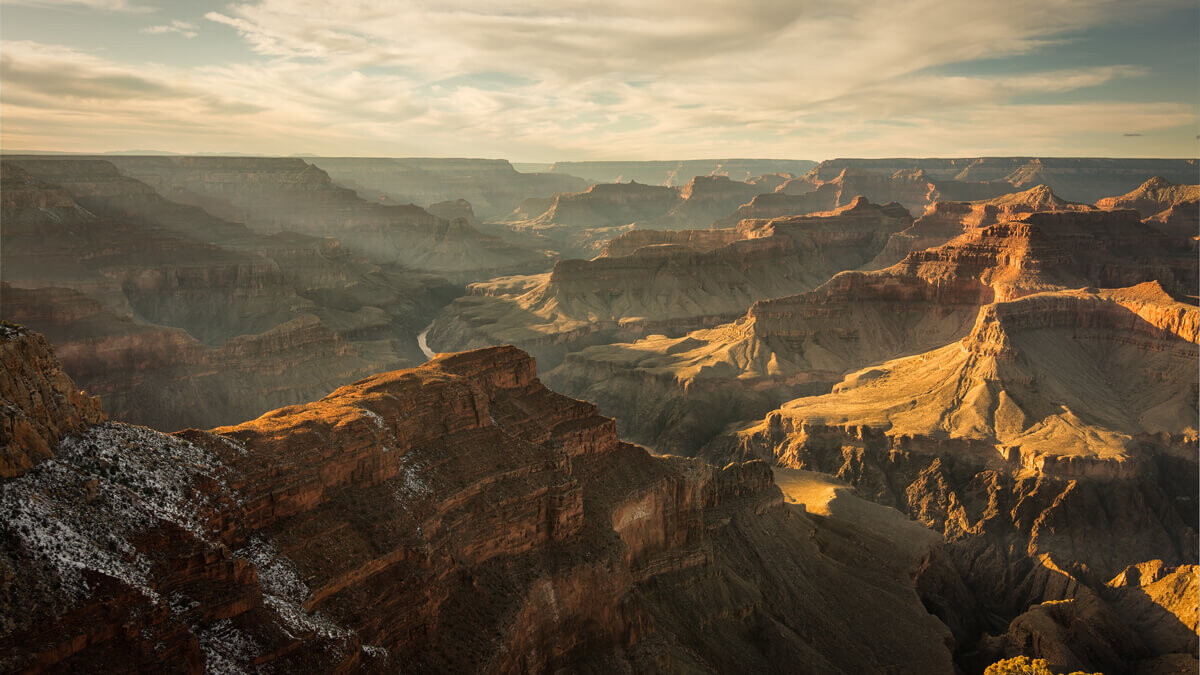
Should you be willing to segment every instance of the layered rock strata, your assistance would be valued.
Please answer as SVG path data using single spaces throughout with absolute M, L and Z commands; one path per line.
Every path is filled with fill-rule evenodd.
M 613 425 L 591 406 L 550 393 L 536 380 L 533 360 L 513 348 L 499 348 L 440 357 L 419 369 L 381 374 L 349 385 L 314 403 L 284 408 L 238 426 L 168 435 L 115 423 L 94 425 L 68 437 L 23 476 L 0 480 L 0 608 L 0 665 L 17 671 L 173 668 L 188 672 L 229 670 L 487 672 L 739 670 L 837 672 L 951 672 L 948 630 L 922 608 L 908 576 L 915 552 L 881 544 L 859 549 L 852 533 L 786 503 L 762 461 L 715 468 L 693 460 L 658 458 L 617 439 Z
M 573 192 L 585 189 L 589 183 L 573 175 L 558 173 L 527 173 L 518 171 L 506 160 L 435 158 L 335 158 L 315 157 L 308 160 L 327 173 L 338 183 L 354 189 L 367 199 L 382 197 L 395 204 L 413 204 L 424 207 L 433 214 L 435 204 L 462 199 L 470 202 L 481 217 L 487 219 L 499 218 L 510 213 L 523 200 L 531 198 L 549 198 L 559 192 Z
M 765 174 L 780 173 L 802 175 L 816 166 L 816 162 L 803 160 L 741 159 L 716 159 L 711 160 L 659 161 L 574 161 L 556 162 L 549 168 L 549 173 L 580 176 L 592 182 L 611 183 L 634 181 L 645 184 L 681 187 L 697 176 L 726 176 L 734 181 L 746 181 Z
M 1076 202 L 1093 203 L 1100 199 L 1130 191 L 1152 177 L 1160 176 L 1175 184 L 1193 184 L 1199 168 L 1195 159 L 1149 159 L 987 157 L 950 159 L 932 158 L 842 159 L 825 160 L 809 173 L 812 180 L 830 181 L 847 169 L 857 171 L 888 175 L 901 171 L 918 169 L 936 181 L 951 180 L 961 182 L 1004 182 L 1019 190 L 1045 184 L 1063 198 Z M 946 200 L 981 199 L 981 195 L 950 197 Z
M 546 378 L 554 388 L 597 403 L 617 420 L 625 434 L 665 451 L 692 454 L 725 424 L 760 415 L 795 396 L 825 393 L 847 373 L 874 363 L 935 349 L 966 336 L 973 327 L 980 306 L 1044 291 L 1091 286 L 1122 287 L 1154 280 L 1170 293 L 1193 296 L 1196 282 L 1196 259 L 1190 248 L 1146 225 L 1132 211 L 1033 213 L 1022 219 L 970 230 L 941 247 L 909 253 L 905 260 L 887 269 L 870 272 L 843 272 L 811 292 L 758 302 L 738 321 L 678 337 L 654 336 L 633 342 L 590 347 L 569 355 Z
M 566 354 L 589 345 L 628 340 L 654 333 L 678 336 L 695 329 L 729 321 L 743 314 L 754 301 L 809 290 L 844 268 L 856 267 L 875 255 L 889 236 L 912 223 L 907 211 L 897 205 L 878 206 L 861 199 L 842 209 L 808 216 L 761 221 L 748 220 L 730 229 L 669 231 L 631 230 L 611 242 L 600 256 L 591 261 L 576 260 L 560 261 L 549 275 L 504 278 L 470 286 L 468 295 L 455 301 L 434 322 L 427 336 L 431 348 L 444 351 L 512 343 L 531 352 L 545 364 L 556 365 Z
M 1156 282 L 1125 289 L 1041 293 L 982 307 L 972 332 L 959 343 L 851 373 L 829 395 L 796 399 L 759 421 L 712 443 L 704 452 L 716 462 L 757 456 L 790 468 L 831 472 L 877 502 L 896 507 L 945 536 L 950 559 L 969 590 L 971 602 L 939 603 L 937 585 L 927 586 L 926 604 L 956 631 L 961 665 L 972 669 L 1017 653 L 1046 659 L 1054 668 L 1130 672 L 1173 662 L 1196 667 L 1197 519 L 1196 452 L 1197 362 L 1200 322 L 1196 307 L 1174 301 Z
M 244 224 L 261 233 L 285 231 L 336 237 L 351 249 L 378 262 L 395 263 L 464 280 L 486 278 L 497 274 L 543 270 L 551 261 L 545 251 L 528 249 L 481 232 L 463 218 L 442 219 L 417 206 L 379 203 L 362 199 L 352 190 L 336 184 L 324 171 L 301 159 L 278 158 L 166 157 L 113 157 L 109 159 L 123 174 L 144 182 L 172 201 L 198 206 L 219 217 Z M 44 160 L 47 165 L 63 160 Z
M 107 162 L 57 159 L 42 164 L 7 160 L 0 164 L 3 174 L 0 316 L 41 330 L 59 350 L 69 374 L 103 400 L 113 418 L 170 429 L 217 424 L 256 415 L 270 408 L 323 395 L 339 383 L 379 371 L 424 361 L 415 337 L 437 311 L 460 291 L 443 279 L 370 262 L 350 252 L 336 240 L 293 233 L 262 235 L 193 207 L 173 203 L 139 181 L 122 176 Z M 65 181 L 54 185 L 25 169 Z
M 1042 211 L 1089 211 L 1092 207 L 1059 199 L 1047 186 L 1037 186 L 1028 190 L 979 201 L 956 202 L 952 201 L 937 201 L 929 205 L 911 227 L 892 236 L 879 256 L 864 268 L 869 269 L 880 269 L 901 261 L 908 253 L 941 245 L 966 231 L 1020 218 L 1029 214 Z

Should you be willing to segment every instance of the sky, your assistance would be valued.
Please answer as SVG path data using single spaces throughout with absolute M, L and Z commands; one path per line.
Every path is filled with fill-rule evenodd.
M 1142 157 L 1196 157 L 1200 150 L 1200 3 L 1191 0 L 784 0 L 779 1 L 529 0 L 519 3 L 490 0 L 256 0 L 230 3 L 177 0 L 4 0 L 0 10 L 0 149 L 91 152 L 131 150 L 272 155 L 500 157 L 527 162 L 598 159 L 795 158 L 1016 155 Z

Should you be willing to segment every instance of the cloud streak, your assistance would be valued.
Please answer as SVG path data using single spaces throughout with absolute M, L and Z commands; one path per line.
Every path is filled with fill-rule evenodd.
M 198 36 L 197 27 L 195 23 L 179 20 L 173 20 L 168 23 L 148 26 L 144 27 L 141 32 L 146 34 L 157 35 L 174 33 L 179 34 L 186 38 L 191 39 Z
M 690 3 L 687 9 L 626 0 L 605 3 L 535 0 L 512 12 L 481 1 L 384 3 L 380 0 L 257 0 L 205 13 L 212 31 L 233 31 L 258 57 L 248 62 L 187 68 L 124 64 L 80 51 L 28 42 L 5 44 L 4 147 L 28 147 L 54 136 L 47 120 L 72 119 L 79 142 L 119 129 L 132 128 L 139 116 L 170 107 L 181 128 L 172 141 L 166 118 L 146 124 L 173 151 L 240 149 L 263 153 L 410 154 L 505 156 L 523 159 L 783 155 L 795 157 L 906 154 L 1097 154 L 1127 152 L 1115 143 L 1132 126 L 1150 137 L 1197 123 L 1195 107 L 1171 102 L 1102 99 L 1054 102 L 1065 93 L 1111 87 L 1149 74 L 1138 65 L 1080 65 L 985 76 L 944 75 L 943 66 L 1032 53 L 1079 30 L 1132 15 L 1135 10 L 1113 0 L 1022 0 L 970 3 L 794 0 L 743 5 L 707 0 Z M 176 20 L 142 28 L 145 33 L 197 36 L 197 24 Z M 129 147 L 148 147 L 147 141 L 128 140 Z

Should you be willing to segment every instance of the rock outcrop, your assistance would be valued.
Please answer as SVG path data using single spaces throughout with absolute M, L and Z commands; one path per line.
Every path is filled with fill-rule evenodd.
M 1043 184 L 1065 199 L 1083 203 L 1094 203 L 1099 199 L 1128 192 L 1154 176 L 1160 176 L 1175 184 L 1194 183 L 1198 167 L 1195 159 L 1145 159 L 986 157 L 953 159 L 931 158 L 842 159 L 825 160 L 808 175 L 815 181 L 830 181 L 846 169 L 887 175 L 906 170 L 919 170 L 933 180 L 977 183 L 1004 182 L 1011 186 L 1000 193 L 1026 189 Z M 944 200 L 954 201 L 982 199 L 987 195 L 943 196 Z
M 911 227 L 892 236 L 879 256 L 864 269 L 881 269 L 901 261 L 910 252 L 939 246 L 966 231 L 1020 218 L 1031 213 L 1042 211 L 1091 211 L 1089 206 L 1059 199 L 1047 186 L 1037 186 L 1028 190 L 984 200 L 963 202 L 939 201 L 930 204 Z
M 437 158 L 333 158 L 315 157 L 308 160 L 327 173 L 340 184 L 357 190 L 362 197 L 371 200 L 382 197 L 395 204 L 415 204 L 435 213 L 431 207 L 438 203 L 463 199 L 470 202 L 482 218 L 493 219 L 506 215 L 527 198 L 550 198 L 559 192 L 574 192 L 586 189 L 588 182 L 573 175 L 560 173 L 522 173 L 505 160 Z
M 734 320 L 756 301 L 810 290 L 842 269 L 856 267 L 876 254 L 890 235 L 910 225 L 910 215 L 899 205 L 878 206 L 861 199 L 848 206 L 831 212 L 766 221 L 744 220 L 736 229 L 671 231 L 631 230 L 612 241 L 596 259 L 560 261 L 549 275 L 503 278 L 472 286 L 439 316 L 428 331 L 428 344 L 435 350 L 447 351 L 511 343 L 531 352 L 544 364 L 555 366 L 568 353 L 590 345 L 626 341 L 651 334 L 682 335 L 689 331 Z
M 44 338 L 15 324 L 3 323 L 0 327 L 0 366 L 7 375 L 0 379 L 0 403 L 5 407 L 0 422 L 0 480 L 19 476 L 40 461 L 52 456 L 61 438 L 106 420 L 97 400 L 78 390 L 62 369 Z
M 678 337 L 653 336 L 634 342 L 589 347 L 567 356 L 546 378 L 554 388 L 599 404 L 631 437 L 665 451 L 692 454 L 727 423 L 760 415 L 794 397 L 826 392 L 847 373 L 903 355 L 918 354 L 959 340 L 971 331 L 981 306 L 1044 291 L 1091 286 L 1122 287 L 1155 280 L 1172 293 L 1195 295 L 1196 261 L 1192 249 L 1142 223 L 1132 210 L 1030 213 L 1021 220 L 972 229 L 940 247 L 910 253 L 903 261 L 887 269 L 870 272 L 843 272 L 811 292 L 758 302 L 738 321 Z
M 463 280 L 486 278 L 497 274 L 538 271 L 552 262 L 545 251 L 528 249 L 481 232 L 463 219 L 442 219 L 415 205 L 385 204 L 360 198 L 354 191 L 336 184 L 326 172 L 303 160 L 290 158 L 194 157 L 139 157 L 124 156 L 106 158 L 125 175 L 143 182 L 170 200 L 199 207 L 223 219 L 244 223 L 259 234 L 289 231 L 319 236 L 334 236 L 355 252 L 381 263 L 394 263 Z M 49 182 L 62 184 L 64 178 L 48 174 L 59 159 L 39 160 L 38 168 Z M 20 160 L 27 170 L 32 162 Z
M 22 475 L 0 481 L 0 666 L 17 671 L 173 668 L 188 672 L 229 670 L 487 672 L 615 671 L 789 671 L 800 663 L 817 672 L 951 672 L 948 630 L 921 607 L 908 575 L 915 549 L 881 542 L 863 550 L 847 526 L 786 504 L 762 461 L 718 467 L 679 458 L 657 458 L 617 439 L 613 425 L 589 405 L 551 393 L 536 380 L 533 360 L 513 348 L 441 356 L 419 369 L 381 374 L 349 385 L 314 403 L 284 408 L 237 426 L 168 435 L 115 423 L 93 425 L 61 441 L 49 457 Z
M 479 224 L 472 207 L 468 201 L 461 199 L 432 203 L 425 209 L 437 217 L 450 221 L 459 220 L 464 220 L 469 226 L 477 227 Z
M 970 336 L 931 352 L 895 360 L 848 375 L 829 395 L 796 399 L 752 425 L 713 442 L 704 452 L 716 462 L 758 457 L 792 468 L 829 472 L 857 487 L 859 493 L 900 510 L 946 536 L 950 558 L 971 592 L 973 602 L 931 609 L 956 630 L 962 663 L 980 665 L 1018 654 L 1046 659 L 1055 668 L 1122 672 L 1169 657 L 1196 664 L 1196 607 L 1187 603 L 1196 592 L 1196 420 L 1198 381 L 1193 366 L 1199 354 L 1200 317 L 1195 306 L 1176 302 L 1155 282 L 1125 289 L 1041 293 L 983 307 Z
M 544 209 L 540 202 L 524 204 L 503 224 L 509 239 L 546 247 L 567 258 L 591 258 L 602 248 L 603 243 L 634 227 L 634 222 L 658 220 L 683 202 L 680 188 L 630 183 L 596 183 L 583 192 L 557 194 Z
M 962 201 L 991 199 L 1013 191 L 1012 185 L 1002 181 L 974 182 L 931 178 L 921 169 L 909 168 L 888 172 L 881 172 L 849 167 L 828 178 L 822 178 L 822 173 L 816 170 L 802 177 L 790 180 L 782 184 L 772 194 L 761 194 L 719 222 L 729 225 L 742 218 L 778 217 L 788 215 L 796 215 L 831 209 L 849 204 L 860 195 L 876 203 L 897 202 L 913 213 L 919 213 L 937 201 Z
M 1120 196 L 1104 198 L 1095 203 L 1098 208 L 1109 210 L 1134 209 L 1145 219 L 1184 202 L 1194 202 L 1200 199 L 1200 185 L 1176 185 L 1159 176 L 1151 178 L 1134 190 Z
M 59 159 L 38 162 L 4 160 L 0 217 L 4 221 L 0 316 L 41 330 L 59 351 L 69 375 L 102 399 L 113 418 L 170 429 L 218 424 L 256 415 L 270 408 L 323 395 L 339 384 L 377 371 L 423 362 L 416 335 L 459 290 L 445 280 L 371 262 L 346 250 L 337 240 L 293 233 L 260 235 L 194 207 L 172 203 L 141 182 L 122 176 L 109 162 Z
M 563 174 L 579 176 L 594 183 L 616 183 L 634 181 L 644 184 L 682 187 L 698 176 L 725 176 L 734 181 L 747 181 L 764 174 L 781 173 L 802 175 L 817 165 L 814 161 L 802 160 L 742 159 L 716 159 L 710 160 L 658 161 L 567 161 L 553 163 L 548 172 L 553 175 Z

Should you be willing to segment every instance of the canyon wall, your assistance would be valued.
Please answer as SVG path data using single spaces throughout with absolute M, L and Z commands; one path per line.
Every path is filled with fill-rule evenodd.
M 67 372 L 101 399 L 114 418 L 170 429 L 218 424 L 251 416 L 276 406 L 320 396 L 348 379 L 425 360 L 415 338 L 436 312 L 460 291 L 444 279 L 370 262 L 335 240 L 288 232 L 262 235 L 191 206 L 171 202 L 142 182 L 123 176 L 109 162 L 60 159 L 39 162 L 4 160 L 2 198 L 3 233 L 0 316 L 43 331 L 62 356 Z
M 487 672 L 749 670 L 781 673 L 803 663 L 816 672 L 952 673 L 949 631 L 922 607 L 908 575 L 938 545 L 936 535 L 914 550 L 856 547 L 854 534 L 785 502 L 762 461 L 718 467 L 679 458 L 657 458 L 617 439 L 612 422 L 597 415 L 593 406 L 551 393 L 536 380 L 533 359 L 510 347 L 440 357 L 418 369 L 380 374 L 339 389 L 320 401 L 281 409 L 240 425 L 169 435 L 116 423 L 94 423 L 57 443 L 53 453 L 16 478 L 0 478 L 0 664 L 9 671 L 153 669 L 167 662 L 183 673 L 222 670 Z M 1 378 L 29 377 L 6 369 Z M 29 340 L 10 331 L 3 339 Z

